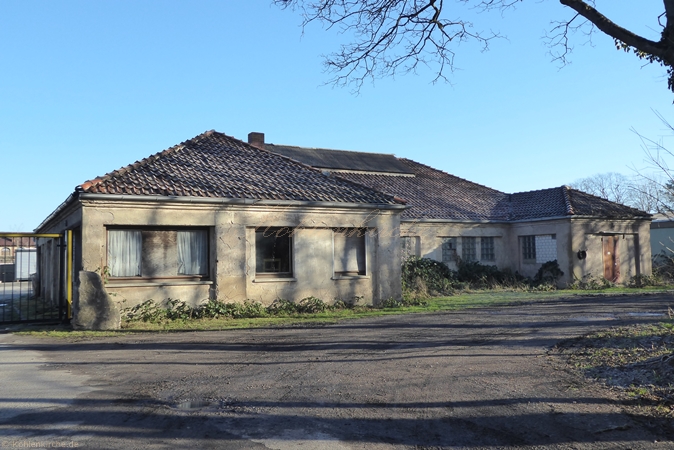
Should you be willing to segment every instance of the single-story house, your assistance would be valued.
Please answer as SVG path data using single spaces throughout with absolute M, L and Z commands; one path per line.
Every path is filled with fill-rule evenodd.
M 647 213 L 564 186 L 536 191 L 507 194 L 466 180 L 408 159 L 397 158 L 393 155 L 298 147 L 265 143 L 263 133 L 251 133 L 248 140 L 251 144 L 288 157 L 339 177 L 403 199 L 409 207 L 401 213 L 401 245 L 403 254 L 419 256 L 441 261 L 454 270 L 458 260 L 474 261 L 534 277 L 544 262 L 556 260 L 564 274 L 558 282 L 562 287 L 585 277 L 605 278 L 614 282 L 625 282 L 635 275 L 651 273 L 650 228 L 651 216 Z
M 73 229 L 74 275 L 81 270 L 100 273 L 114 301 L 130 306 L 146 300 L 180 299 L 194 305 L 209 299 L 242 302 L 248 298 L 268 304 L 279 298 L 296 300 L 313 295 L 329 302 L 339 299 L 348 302 L 358 297 L 374 303 L 401 296 L 399 237 L 400 216 L 406 204 L 392 196 L 342 178 L 327 176 L 319 170 L 281 155 L 260 149 L 221 133 L 210 131 L 123 168 L 83 183 L 35 231 L 42 233 L 60 233 Z M 76 313 L 78 300 L 76 288 L 73 302 Z
M 651 274 L 649 214 L 563 186 L 545 190 L 507 194 L 394 155 L 284 146 L 265 143 L 263 133 L 249 133 L 248 143 L 211 130 L 185 142 L 80 185 L 35 231 L 42 233 L 73 232 L 74 276 L 80 270 L 100 273 L 112 298 L 128 307 L 148 299 L 180 299 L 195 305 L 207 299 L 241 302 L 248 298 L 268 304 L 278 298 L 297 300 L 313 295 L 327 301 L 361 298 L 373 303 L 401 296 L 401 259 L 412 254 L 437 260 L 455 269 L 459 260 L 481 262 L 532 277 L 546 261 L 557 260 L 564 274 L 559 284 L 564 285 L 586 276 L 603 277 L 620 283 L 637 274 Z M 77 312 L 76 280 L 74 303 Z

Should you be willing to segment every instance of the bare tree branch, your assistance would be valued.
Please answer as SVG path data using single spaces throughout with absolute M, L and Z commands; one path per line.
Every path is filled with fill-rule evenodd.
M 325 57 L 325 68 L 335 76 L 328 82 L 341 86 L 353 84 L 357 92 L 365 80 L 413 72 L 421 65 L 431 67 L 436 73 L 433 81 L 444 80 L 455 68 L 455 58 L 459 43 L 476 42 L 483 51 L 487 49 L 491 40 L 501 37 L 498 32 L 482 32 L 462 15 L 460 7 L 465 15 L 469 9 L 506 12 L 525 0 L 271 0 L 278 5 L 301 11 L 304 27 L 317 21 L 329 29 L 336 28 L 347 36 L 347 42 L 336 52 Z M 598 30 L 613 38 L 618 49 L 630 52 L 650 63 L 661 63 L 669 74 L 669 89 L 674 90 L 674 0 L 663 0 L 664 11 L 658 18 L 662 31 L 660 41 L 655 41 L 641 36 L 613 22 L 596 8 L 593 0 L 559 0 L 560 4 L 575 13 L 569 20 L 554 21 L 546 40 L 554 51 L 553 58 L 565 65 L 572 48 L 570 36 L 581 31 L 588 37 Z

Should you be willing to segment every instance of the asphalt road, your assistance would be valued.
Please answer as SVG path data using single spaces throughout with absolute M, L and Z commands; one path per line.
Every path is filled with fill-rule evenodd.
M 648 296 L 637 298 L 581 298 L 448 313 L 395 316 L 345 322 L 331 326 L 156 334 L 138 334 L 90 340 L 63 341 L 5 335 L 0 350 L 0 379 L 5 381 L 5 395 L 0 396 L 0 448 L 10 444 L 53 443 L 88 448 L 169 448 L 370 449 L 427 448 L 674 449 L 671 425 L 626 413 L 625 406 L 610 390 L 569 370 L 549 349 L 557 342 L 600 328 L 629 323 L 661 320 L 674 299 L 670 296 Z M 6 388 L 23 382 L 47 388 Z M 55 379 L 68 383 L 54 386 Z

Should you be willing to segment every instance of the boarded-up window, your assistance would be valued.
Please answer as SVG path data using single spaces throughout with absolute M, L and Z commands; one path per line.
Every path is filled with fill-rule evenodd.
M 549 261 L 553 261 L 557 259 L 557 251 L 556 234 L 541 235 L 521 236 L 520 239 L 521 243 L 523 260 L 539 263 L 544 263 Z
M 545 262 L 557 260 L 557 250 L 556 235 L 540 235 L 536 236 L 536 259 L 535 257 L 537 263 L 545 263 Z
M 411 257 L 419 256 L 419 236 L 404 236 L 400 238 L 401 240 L 401 254 L 403 261 Z
M 340 276 L 351 276 L 366 275 L 366 230 L 355 228 L 346 228 L 333 230 L 334 244 L 334 274 Z

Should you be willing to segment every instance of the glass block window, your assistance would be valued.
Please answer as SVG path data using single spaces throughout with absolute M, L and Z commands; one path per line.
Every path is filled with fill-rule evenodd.
M 530 236 L 521 236 L 522 250 L 522 256 L 524 260 L 536 260 L 536 237 L 532 235 Z
M 480 246 L 481 250 L 480 252 L 481 260 L 486 261 L 495 261 L 494 237 L 482 237 L 480 241 Z
M 442 262 L 446 264 L 456 261 L 457 257 L 457 251 L 456 238 L 452 237 L 442 238 Z
M 415 236 L 403 236 L 399 239 L 401 239 L 401 255 L 403 260 L 407 259 L 414 256 L 418 256 L 417 252 L 417 248 L 419 240 L 419 237 Z
M 473 261 L 477 261 L 476 242 L 476 237 L 462 237 L 462 259 L 466 262 Z

